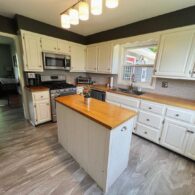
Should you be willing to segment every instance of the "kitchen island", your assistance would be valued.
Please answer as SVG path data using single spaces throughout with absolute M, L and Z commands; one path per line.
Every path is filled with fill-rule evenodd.
M 97 183 L 106 193 L 109 188 L 121 174 L 128 165 L 131 137 L 134 120 L 136 113 L 132 111 L 91 98 L 91 101 L 89 105 L 85 105 L 83 96 L 79 95 L 70 95 L 56 98 L 56 105 L 58 129 L 58 138 L 60 143 L 73 157 L 80 165 Z

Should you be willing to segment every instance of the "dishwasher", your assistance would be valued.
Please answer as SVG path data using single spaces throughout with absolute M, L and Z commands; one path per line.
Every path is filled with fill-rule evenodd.
M 100 101 L 105 101 L 106 97 L 106 93 L 103 91 L 97 90 L 95 89 L 91 89 L 91 97 L 95 99 L 102 100 Z

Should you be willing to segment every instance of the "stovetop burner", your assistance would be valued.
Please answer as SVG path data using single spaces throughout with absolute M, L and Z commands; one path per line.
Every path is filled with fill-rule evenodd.
M 49 90 L 59 89 L 72 88 L 76 88 L 74 85 L 66 83 L 67 82 L 44 82 L 43 85 L 49 88 L 51 89 Z

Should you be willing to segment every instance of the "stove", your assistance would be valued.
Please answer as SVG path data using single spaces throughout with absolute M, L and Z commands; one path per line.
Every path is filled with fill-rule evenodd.
M 41 76 L 41 79 L 42 85 L 48 87 L 50 90 L 50 97 L 51 105 L 52 121 L 55 122 L 57 121 L 56 114 L 56 105 L 55 98 L 57 97 L 71 95 L 76 94 L 76 86 L 72 85 L 73 84 L 66 83 L 66 80 L 65 75 L 53 75 L 51 76 Z

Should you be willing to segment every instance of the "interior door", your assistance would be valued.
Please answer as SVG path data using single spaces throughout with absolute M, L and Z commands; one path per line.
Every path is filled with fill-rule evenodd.
M 112 49 L 111 44 L 102 44 L 104 45 L 100 45 L 98 48 L 98 72 L 103 73 L 110 73 L 111 71 L 111 56 L 112 52 L 111 51 Z
M 177 122 L 173 120 L 167 119 L 165 121 L 163 132 L 162 130 L 161 145 L 162 145 L 172 150 L 181 154 L 184 154 L 185 149 L 187 142 L 188 135 L 187 133 L 188 127 Z
M 181 31 L 183 32 L 178 32 L 167 34 L 162 35 L 160 45 L 159 52 L 157 60 L 157 70 L 155 74 L 157 75 L 172 76 L 182 77 L 189 76 L 189 70 L 190 66 L 189 57 L 191 49 L 193 37 L 193 31 Z
M 25 52 L 25 58 L 26 56 L 25 65 L 25 70 L 28 71 L 43 71 L 42 57 L 41 52 L 40 37 L 38 36 L 33 35 L 29 34 L 25 34 L 23 38 L 24 38 Z

